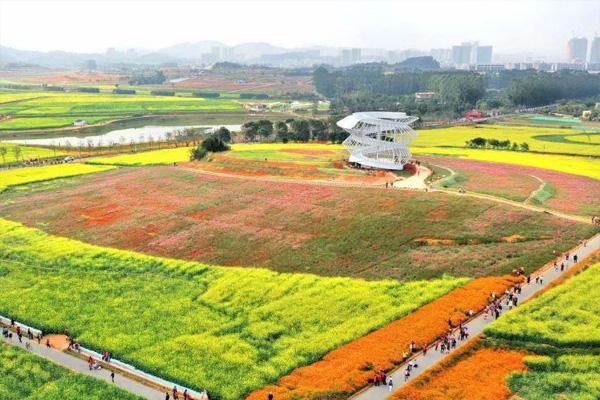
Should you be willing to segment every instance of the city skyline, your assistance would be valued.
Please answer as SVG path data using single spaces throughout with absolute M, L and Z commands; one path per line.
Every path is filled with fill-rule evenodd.
M 287 48 L 308 48 L 314 46 L 354 48 L 375 48 L 390 50 L 450 48 L 458 43 L 475 41 L 492 45 L 496 54 L 530 54 L 534 57 L 566 61 L 565 44 L 573 35 L 587 37 L 590 42 L 600 31 L 600 3 L 591 1 L 560 2 L 516 1 L 457 2 L 413 1 L 337 2 L 333 1 L 300 3 L 294 1 L 247 3 L 231 1 L 219 2 L 184 2 L 90 1 L 76 2 L 0 0 L 0 45 L 19 49 L 47 51 L 57 50 L 89 53 L 105 51 L 108 47 L 156 50 L 180 43 L 215 40 L 229 46 L 244 42 L 264 42 Z M 145 23 L 134 30 L 129 29 L 130 22 L 140 11 L 142 3 Z M 40 40 L 31 26 L 44 31 L 44 40 Z M 256 24 L 257 20 L 268 20 L 269 24 Z M 319 27 L 334 35 L 323 35 Z M 111 29 L 105 29 L 109 20 Z M 290 25 L 290 15 L 295 15 Z

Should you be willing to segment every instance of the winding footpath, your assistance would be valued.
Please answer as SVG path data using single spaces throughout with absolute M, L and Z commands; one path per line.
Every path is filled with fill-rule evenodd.
M 431 348 L 425 355 L 421 352 L 411 359 L 417 361 L 418 367 L 411 372 L 411 375 L 406 381 L 404 375 L 406 363 L 402 364 L 396 369 L 388 374 L 392 379 L 395 390 L 406 385 L 432 367 L 450 356 L 467 343 L 468 339 L 464 341 L 459 341 L 456 348 L 452 349 L 449 353 L 443 354 Z M 553 268 L 553 260 L 532 275 L 531 283 L 523 285 L 522 292 L 518 297 L 518 303 L 519 305 L 531 298 L 546 288 L 553 282 L 567 272 L 574 263 L 572 257 L 565 263 L 566 269 L 562 272 Z M 351 399 L 358 400 L 380 400 L 388 398 L 391 394 L 388 386 L 371 386 L 351 397 Z M 596 234 L 595 236 L 588 240 L 586 246 L 580 245 L 570 251 L 571 255 L 577 254 L 580 262 L 593 253 L 600 249 L 600 234 Z M 486 326 L 492 322 L 492 318 L 485 319 L 483 314 L 479 314 L 468 322 L 462 325 L 468 328 L 469 333 L 471 337 L 481 334 Z M 535 276 L 543 277 L 543 284 L 535 284 Z
M 591 218 L 586 216 L 576 215 L 563 213 L 549 209 L 506 199 L 494 196 L 471 192 L 460 193 L 455 190 L 438 188 L 425 183 L 426 178 L 430 176 L 432 172 L 427 167 L 419 166 L 421 174 L 405 179 L 404 181 L 400 180 L 393 183 L 392 189 L 438 192 L 456 196 L 463 196 L 482 199 L 525 209 L 532 211 L 552 215 L 564 219 L 581 223 L 591 224 Z M 344 187 L 367 188 L 383 190 L 391 190 L 382 185 L 333 181 L 335 180 L 316 180 L 285 178 L 281 178 L 262 176 L 245 176 L 219 172 L 183 166 L 184 167 L 173 167 L 201 175 L 206 175 L 218 177 L 232 178 L 273 183 L 289 183 L 307 185 Z M 452 172 L 449 168 L 444 167 Z

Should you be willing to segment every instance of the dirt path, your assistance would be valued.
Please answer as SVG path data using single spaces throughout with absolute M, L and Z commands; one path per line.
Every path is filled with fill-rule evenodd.
M 465 196 L 492 201 L 503 204 L 521 208 L 536 212 L 543 213 L 569 220 L 582 223 L 591 224 L 591 219 L 585 216 L 573 215 L 559 212 L 544 208 L 489 195 L 481 194 L 474 192 L 468 192 L 460 193 L 454 190 L 437 188 L 429 189 L 429 185 L 425 183 L 426 178 L 431 175 L 432 171 L 425 167 L 421 167 L 423 172 L 418 175 L 410 177 L 403 181 L 396 181 L 393 186 L 395 189 L 410 190 L 428 190 L 431 192 L 438 192 L 458 196 Z M 312 180 L 306 180 L 289 178 L 251 177 L 210 171 L 182 166 L 174 168 L 180 168 L 190 172 L 214 176 L 277 183 L 288 183 L 312 185 L 325 186 L 368 188 L 384 190 L 389 190 L 379 183 L 370 185 L 362 183 L 354 183 L 334 181 Z M 401 182 L 407 181 L 416 176 L 416 179 L 410 181 L 409 185 L 405 186 L 400 186 Z M 452 173 L 451 177 L 456 173 L 451 169 L 444 167 Z M 436 181 L 435 183 L 447 178 L 447 177 Z
M 426 180 L 432 173 L 432 171 L 424 166 L 418 164 L 417 169 L 417 173 L 405 179 L 396 181 L 393 184 L 393 188 L 406 189 L 424 190 L 428 189 L 429 184 L 426 184 Z
M 418 363 L 418 368 L 413 370 L 408 380 L 405 380 L 404 374 L 406 363 L 401 365 L 395 370 L 389 374 L 394 384 L 394 390 L 406 385 L 422 374 L 429 368 L 446 359 L 462 347 L 469 341 L 459 341 L 456 348 L 452 349 L 449 353 L 443 354 L 430 348 L 426 355 L 419 353 L 412 359 Z M 554 269 L 552 261 L 545 265 L 532 275 L 543 277 L 543 284 L 539 284 L 532 280 L 530 284 L 523 285 L 522 292 L 518 297 L 518 304 L 520 305 L 545 289 L 559 278 L 567 273 L 574 264 L 572 258 L 564 264 L 567 268 L 562 272 Z M 351 399 L 360 400 L 378 400 L 387 399 L 391 394 L 387 386 L 371 386 L 351 397 Z M 577 254 L 581 263 L 582 262 L 600 248 L 600 233 L 587 241 L 586 247 L 580 245 L 569 251 L 572 255 Z M 482 333 L 485 327 L 493 321 L 491 318 L 486 319 L 481 313 L 463 325 L 468 328 L 471 338 Z
M 533 178 L 539 181 L 540 183 L 539 187 L 531 193 L 528 197 L 524 202 L 526 204 L 530 204 L 532 200 L 537 194 L 539 192 L 543 189 L 546 183 L 545 181 L 544 181 L 540 178 L 534 175 L 529 175 Z

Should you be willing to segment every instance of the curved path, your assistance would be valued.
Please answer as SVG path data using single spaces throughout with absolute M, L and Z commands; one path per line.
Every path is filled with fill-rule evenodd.
M 426 355 L 421 352 L 411 359 L 418 363 L 418 368 L 413 370 L 408 380 L 405 380 L 404 374 L 406 363 L 402 364 L 387 376 L 391 376 L 394 384 L 394 389 L 404 386 L 422 374 L 429 368 L 447 358 L 468 342 L 468 340 L 464 341 L 458 341 L 456 348 L 452 349 L 449 353 L 443 354 L 430 348 Z M 573 264 L 572 256 L 569 261 L 565 262 L 565 271 L 554 270 L 552 261 L 547 264 L 531 276 L 539 276 L 543 277 L 543 284 L 536 284 L 534 279 L 528 284 L 523 285 L 522 292 L 518 297 L 518 304 L 521 304 L 546 288 L 558 278 L 565 274 Z M 388 398 L 390 394 L 388 386 L 371 386 L 351 397 L 351 399 L 360 400 L 379 400 Z M 572 255 L 577 254 L 580 262 L 593 253 L 600 249 L 600 234 L 598 234 L 588 240 L 586 246 L 580 245 L 569 251 Z M 490 318 L 486 320 L 482 314 L 479 314 L 464 325 L 468 328 L 471 338 L 483 332 L 484 328 L 494 320 Z
M 425 183 L 426 178 L 431 175 L 431 171 L 427 167 L 420 166 L 421 172 L 418 177 L 413 176 L 406 179 L 394 182 L 392 189 L 409 190 L 428 190 L 431 192 L 440 192 L 452 195 L 465 196 L 488 200 L 525 209 L 536 212 L 548 214 L 561 218 L 581 223 L 592 224 L 591 219 L 585 216 L 575 215 L 563 213 L 544 208 L 489 195 L 472 192 L 459 193 L 458 191 L 448 189 L 432 188 L 439 180 L 430 185 Z M 288 178 L 262 177 L 237 175 L 219 172 L 209 171 L 202 169 L 183 166 L 173 168 L 180 168 L 194 173 L 214 176 L 275 183 L 289 183 L 324 186 L 349 187 L 369 188 L 386 190 L 385 185 L 379 184 L 368 184 L 360 183 L 342 182 L 331 180 L 308 180 Z M 401 183 L 410 180 L 409 186 Z M 457 174 L 447 167 L 442 167 L 449 170 L 453 174 Z M 409 179 L 417 177 L 412 180 Z

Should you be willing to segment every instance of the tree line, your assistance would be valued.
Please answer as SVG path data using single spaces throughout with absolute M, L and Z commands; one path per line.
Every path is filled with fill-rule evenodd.
M 242 125 L 241 134 L 247 142 L 266 141 L 279 141 L 286 143 L 290 141 L 303 142 L 307 142 L 312 140 L 319 141 L 329 141 L 333 143 L 341 143 L 348 135 L 345 131 L 337 126 L 336 122 L 342 117 L 338 116 L 331 116 L 327 119 L 288 119 L 284 121 L 278 121 L 274 122 L 266 119 L 248 122 Z
M 427 70 L 408 70 L 392 65 L 375 63 L 357 65 L 337 69 L 320 66 L 313 73 L 313 81 L 318 92 L 331 101 L 332 112 L 342 113 L 371 110 L 404 111 L 414 115 L 436 114 L 451 114 L 455 116 L 473 108 L 491 108 L 525 106 L 535 106 L 554 103 L 556 100 L 600 95 L 600 76 L 580 71 L 562 71 L 551 73 L 532 71 L 503 71 L 495 73 L 484 74 L 474 71 Z M 422 102 L 416 100 L 414 94 L 423 91 L 435 92 L 434 98 L 428 101 Z
M 511 142 L 510 140 L 500 140 L 493 138 L 488 139 L 480 137 L 476 137 L 465 142 L 466 146 L 470 148 L 475 148 L 482 149 L 489 148 L 499 150 L 503 150 L 522 151 L 526 152 L 529 151 L 529 144 L 525 142 L 519 144 L 515 142 Z

